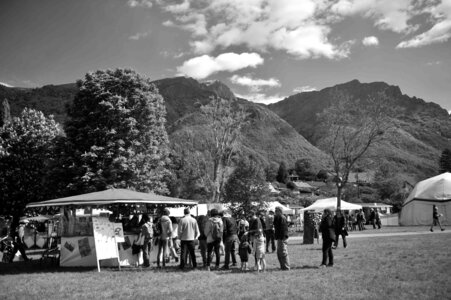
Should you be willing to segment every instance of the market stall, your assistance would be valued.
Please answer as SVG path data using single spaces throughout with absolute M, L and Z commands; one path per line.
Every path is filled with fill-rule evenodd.
M 58 234 L 61 238 L 60 266 L 100 266 L 135 265 L 140 262 L 138 256 L 132 254 L 132 243 L 138 238 L 140 217 L 144 213 L 151 215 L 156 215 L 159 209 L 164 207 L 193 206 L 198 203 L 195 201 L 169 197 L 148 193 L 144 193 L 123 189 L 108 189 L 108 190 L 46 201 L 30 203 L 26 206 L 29 208 L 60 207 L 60 225 Z M 79 213 L 82 208 L 84 213 Z M 104 211 L 100 210 L 94 210 L 104 208 Z

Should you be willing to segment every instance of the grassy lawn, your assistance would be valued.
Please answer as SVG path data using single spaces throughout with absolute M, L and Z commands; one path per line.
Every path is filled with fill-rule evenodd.
M 299 240 L 288 242 L 292 271 L 279 271 L 276 254 L 267 254 L 268 272 L 259 274 L 255 272 L 241 273 L 237 270 L 207 272 L 202 270 L 179 272 L 174 265 L 163 271 L 153 269 L 123 268 L 121 272 L 114 269 L 102 269 L 101 274 L 95 269 L 82 269 L 47 267 L 40 266 L 38 262 L 5 264 L 0 264 L 0 299 L 60 299 L 137 298 L 143 297 L 153 299 L 257 299 L 444 299 L 451 299 L 451 233 L 444 232 L 425 235 L 378 237 L 363 237 L 356 239 L 350 239 L 348 249 L 343 249 L 340 240 L 340 247 L 334 251 L 336 265 L 332 268 L 317 269 L 321 259 L 321 244 L 302 245 Z

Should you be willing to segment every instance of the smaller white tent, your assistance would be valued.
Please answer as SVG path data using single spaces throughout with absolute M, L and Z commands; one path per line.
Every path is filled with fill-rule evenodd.
M 437 206 L 439 213 L 443 214 L 442 222 L 446 222 L 447 220 L 451 220 L 451 173 L 447 172 L 419 182 L 418 182 L 405 201 L 404 201 L 401 213 L 400 220 L 400 225 L 431 225 L 433 220 L 432 217 L 433 205 Z
M 290 214 L 294 214 L 294 210 L 289 208 L 289 207 L 282 205 L 280 202 L 276 201 L 270 201 L 272 202 L 267 202 L 268 208 L 267 206 L 267 211 L 271 211 L 269 210 L 275 211 L 275 208 L 279 206 L 282 207 L 282 213 L 290 215 Z
M 301 209 L 302 213 L 304 211 L 312 211 L 321 212 L 325 209 L 328 208 L 332 210 L 336 210 L 337 206 L 337 199 L 338 198 L 334 197 L 332 198 L 320 199 L 316 201 L 311 205 L 305 208 Z M 341 200 L 341 210 L 356 210 L 363 209 L 361 205 L 351 203 Z

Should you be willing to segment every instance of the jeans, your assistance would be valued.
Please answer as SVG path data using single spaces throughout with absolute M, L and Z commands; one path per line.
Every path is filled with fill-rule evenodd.
M 181 250 L 180 267 L 182 270 L 185 266 L 188 253 L 190 256 L 193 268 L 196 268 L 197 266 L 194 241 L 192 240 L 190 241 L 181 241 Z
M 272 253 L 273 252 L 277 249 L 276 248 L 275 243 L 274 230 L 272 229 L 267 229 L 269 230 L 265 230 L 266 238 L 266 252 L 269 252 L 269 246 L 271 242 Z
M 230 256 L 233 264 L 236 264 L 236 256 L 235 252 L 237 248 L 236 245 L 238 241 L 238 237 L 237 235 L 233 235 L 228 237 L 227 237 L 224 242 L 225 250 L 225 259 L 224 266 L 225 268 L 229 267 L 230 261 Z
M 336 247 L 337 247 L 339 242 L 339 238 L 341 235 L 343 242 L 343 247 L 346 248 L 347 246 L 346 236 L 344 232 L 340 232 L 342 233 L 336 233 L 336 239 L 333 244 L 335 248 Z
M 149 267 L 150 265 L 150 255 L 151 249 L 152 239 L 145 239 L 142 247 L 143 253 L 143 266 L 145 267 Z
M 161 260 L 163 267 L 167 266 L 166 265 L 166 262 L 165 257 L 168 251 L 168 239 L 161 239 L 160 237 L 158 244 L 157 264 L 157 265 L 159 268 Z
M 327 239 L 323 239 L 322 252 L 323 253 L 322 264 L 325 265 L 327 264 L 327 259 L 329 259 L 329 265 L 333 265 L 334 263 L 334 259 L 332 250 L 332 246 L 333 240 L 329 239 L 325 238 Z
M 282 240 L 277 240 L 277 256 L 282 270 L 289 270 L 290 268 L 289 258 L 288 254 L 287 245 L 288 245 L 287 240 L 289 239 L 280 239 Z
M 210 266 L 212 258 L 212 253 L 213 249 L 215 251 L 216 263 L 216 267 L 218 268 L 220 264 L 220 245 L 221 241 L 219 240 L 218 240 L 207 244 L 207 266 Z
M 201 239 L 203 240 L 199 240 L 199 249 L 201 254 L 203 266 L 206 266 L 207 264 L 207 243 L 206 239 Z

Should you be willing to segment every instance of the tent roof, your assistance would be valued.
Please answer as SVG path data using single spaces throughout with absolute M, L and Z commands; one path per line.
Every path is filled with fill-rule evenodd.
M 432 177 L 422 181 L 418 182 L 405 201 L 403 206 L 410 202 L 414 200 L 435 201 L 451 201 L 451 173 L 447 172 L 442 174 Z
M 290 208 L 286 206 L 281 204 L 280 202 L 276 201 L 270 201 L 272 202 L 267 202 L 268 206 L 267 210 L 269 211 L 270 210 L 275 211 L 275 208 L 279 206 L 282 207 L 282 213 L 285 214 L 292 214 L 294 213 L 293 209 Z
M 319 199 L 316 201 L 311 205 L 305 208 L 301 209 L 301 211 L 308 211 L 312 210 L 317 211 L 322 211 L 327 208 L 334 210 L 336 210 L 337 204 L 337 197 L 332 197 L 334 198 Z M 361 205 L 351 203 L 341 200 L 341 210 L 355 210 L 362 209 Z
M 140 204 L 162 204 L 185 205 L 193 205 L 197 204 L 197 201 L 181 199 L 158 195 L 151 193 L 145 193 L 133 191 L 125 189 L 110 189 L 103 191 L 90 193 L 74 196 L 38 202 L 29 203 L 26 207 L 62 206 L 71 205 L 103 205 L 119 203 Z

